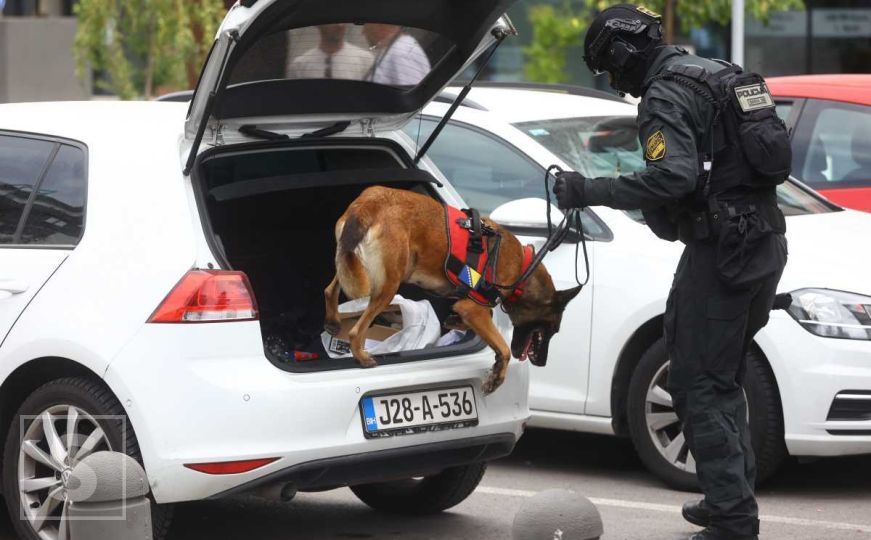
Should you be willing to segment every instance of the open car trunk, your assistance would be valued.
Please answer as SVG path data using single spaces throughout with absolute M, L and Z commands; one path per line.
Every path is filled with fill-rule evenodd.
M 276 365 L 289 371 L 315 371 L 358 367 L 352 358 L 333 359 L 328 356 L 321 339 L 325 312 L 323 291 L 335 275 L 335 223 L 353 200 L 369 186 L 380 185 L 411 190 L 438 198 L 435 189 L 436 180 L 427 173 L 411 167 L 403 150 L 388 140 L 333 139 L 290 143 L 257 143 L 210 150 L 200 157 L 193 177 L 204 225 L 213 251 L 226 267 L 245 272 L 251 281 L 259 307 L 266 356 Z M 483 343 L 470 332 L 460 342 L 441 347 L 429 346 L 423 349 L 387 354 L 376 358 L 380 365 L 435 358 L 481 350 Z M 434 296 L 413 285 L 403 285 L 398 294 L 409 299 L 430 301 L 441 323 L 449 315 L 453 301 Z M 440 328 L 439 335 L 447 333 L 448 329 Z

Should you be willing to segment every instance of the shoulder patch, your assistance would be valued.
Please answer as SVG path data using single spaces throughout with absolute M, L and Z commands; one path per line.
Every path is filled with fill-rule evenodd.
M 643 6 L 638 6 L 637 5 L 636 10 L 641 13 L 649 16 L 655 18 L 661 18 L 660 15 L 647 8 Z
M 645 158 L 650 161 L 657 161 L 662 159 L 666 156 L 667 150 L 667 146 L 665 137 L 661 130 L 656 130 L 647 140 L 645 147 L 646 147 Z

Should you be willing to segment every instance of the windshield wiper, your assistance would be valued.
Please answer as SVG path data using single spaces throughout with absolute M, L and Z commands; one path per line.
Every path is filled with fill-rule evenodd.
M 284 140 L 291 140 L 288 135 L 262 129 L 259 128 L 255 125 L 244 125 L 239 127 L 238 131 L 244 135 L 255 138 L 273 141 Z M 325 137 L 342 132 L 350 126 L 351 121 L 341 121 L 317 130 L 302 135 L 298 138 L 316 138 Z

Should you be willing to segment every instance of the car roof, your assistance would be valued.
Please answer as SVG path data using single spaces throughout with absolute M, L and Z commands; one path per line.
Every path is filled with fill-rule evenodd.
M 777 97 L 791 97 L 830 100 L 871 106 L 871 74 L 831 74 L 827 75 L 811 75 L 776 77 L 765 79 L 772 94 Z
M 570 92 L 563 87 L 557 86 L 550 87 L 540 86 L 533 89 L 522 87 L 473 87 L 468 96 L 473 108 L 482 109 L 492 112 L 510 124 L 529 121 L 581 117 L 612 116 L 634 116 L 638 113 L 636 107 L 628 102 L 591 95 L 580 95 L 575 92 Z M 456 88 L 451 88 L 445 92 L 456 95 L 460 90 Z
M 98 140 L 134 143 L 146 136 L 168 136 L 174 139 L 182 132 L 187 104 L 138 101 L 98 101 L 81 102 L 49 102 L 0 104 L 0 130 L 27 132 L 73 139 L 89 144 Z

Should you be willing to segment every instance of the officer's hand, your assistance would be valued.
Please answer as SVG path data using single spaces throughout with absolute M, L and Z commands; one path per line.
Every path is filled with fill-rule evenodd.
M 563 210 L 573 208 L 583 208 L 585 205 L 584 195 L 586 178 L 578 172 L 561 172 L 556 174 L 556 179 L 553 190 L 557 200 L 557 207 Z

